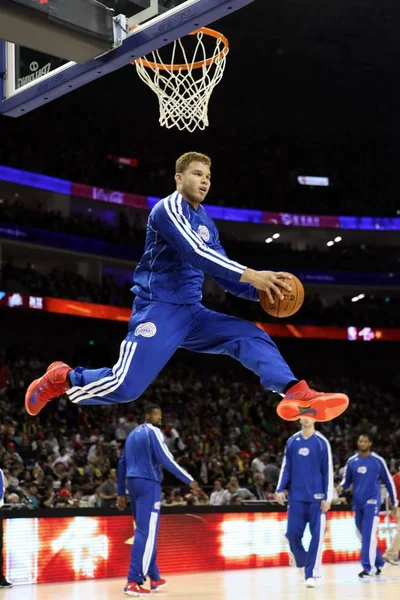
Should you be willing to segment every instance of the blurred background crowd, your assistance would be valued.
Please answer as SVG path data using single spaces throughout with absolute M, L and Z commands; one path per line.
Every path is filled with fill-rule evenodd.
M 27 384 L 46 369 L 47 363 L 37 356 L 19 356 L 10 360 L 2 351 L 0 369 L 0 465 L 10 481 L 5 500 L 7 508 L 111 507 L 115 505 L 117 464 L 127 436 L 142 420 L 143 408 L 147 402 L 157 402 L 163 409 L 163 432 L 167 446 L 179 463 L 200 483 L 199 494 L 193 494 L 165 470 L 162 502 L 166 505 L 189 504 L 227 505 L 258 501 L 273 501 L 286 439 L 297 430 L 298 423 L 281 422 L 275 412 L 278 396 L 262 390 L 254 375 L 247 371 L 213 366 L 197 368 L 179 360 L 166 367 L 138 402 L 110 407 L 79 407 L 62 398 L 46 406 L 38 418 L 32 418 L 25 413 L 23 400 Z M 354 453 L 357 436 L 366 431 L 374 437 L 374 450 L 383 455 L 392 473 L 396 472 L 396 462 L 400 457 L 400 420 L 394 388 L 338 375 L 334 377 L 311 377 L 310 384 L 320 389 L 330 390 L 337 386 L 351 397 L 350 407 L 340 420 L 319 424 L 318 429 L 331 441 L 335 474 L 335 491 L 338 486 L 346 460 Z M 349 497 L 335 493 L 334 504 L 348 504 Z
M 223 20 L 221 29 L 233 43 L 223 83 L 215 90 L 210 106 L 210 128 L 192 135 L 158 127 L 157 100 L 135 75 L 130 66 L 18 118 L 0 117 L 0 165 L 107 189 L 160 198 L 174 191 L 174 162 L 180 154 L 194 149 L 212 157 L 212 185 L 207 204 L 299 215 L 339 215 L 400 217 L 398 185 L 399 123 L 397 79 L 387 48 L 395 48 L 399 37 L 390 11 L 351 5 L 311 6 L 252 3 L 256 12 L 243 29 L 244 10 Z M 128 433 L 141 422 L 145 401 L 159 402 L 164 412 L 163 429 L 167 445 L 179 461 L 199 482 L 202 490 L 195 497 L 165 472 L 163 504 L 236 504 L 258 500 L 272 500 L 285 442 L 298 426 L 278 420 L 274 409 L 279 398 L 262 390 L 255 376 L 233 364 L 221 367 L 215 358 L 172 361 L 138 402 L 112 407 L 78 407 L 64 400 L 51 404 L 35 420 L 26 414 L 23 401 L 26 387 L 55 358 L 95 367 L 113 364 L 126 323 L 56 315 L 0 305 L 0 464 L 9 478 L 6 507 L 58 507 L 113 506 L 116 498 L 116 467 Z M 0 303 L 6 292 L 70 299 L 123 307 L 132 306 L 132 273 L 143 249 L 147 212 L 95 198 L 78 198 L 0 180 Z M 306 284 L 306 300 L 300 311 L 284 324 L 400 328 L 400 256 L 397 230 L 385 224 L 362 230 L 357 218 L 353 229 L 295 225 L 219 220 L 221 242 L 232 259 L 256 268 L 292 271 Z M 354 453 L 357 435 L 366 431 L 374 437 L 374 449 L 384 457 L 393 473 L 400 455 L 398 342 L 343 342 L 301 339 L 296 332 L 291 340 L 277 339 L 294 370 L 320 390 L 340 389 L 349 394 L 351 405 L 341 419 L 318 426 L 331 442 L 337 483 L 347 458 Z M 277 322 L 263 313 L 257 304 L 233 298 L 207 278 L 204 288 L 205 306 L 255 321 Z M 298 177 L 327 177 L 329 186 L 300 185 Z M 260 63 L 268 85 L 268 93 L 260 94 Z M 131 158 L 131 167 L 120 163 L 117 157 Z M 335 498 L 336 503 L 349 503 L 349 496 Z M 360 9 L 364 27 L 358 28 Z

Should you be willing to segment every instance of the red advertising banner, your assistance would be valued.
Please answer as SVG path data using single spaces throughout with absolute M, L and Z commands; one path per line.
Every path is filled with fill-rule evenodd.
M 134 537 L 132 517 L 119 515 L 99 517 L 84 516 L 53 518 L 18 518 L 4 519 L 4 552 L 7 578 L 14 583 L 45 583 L 115 577 L 125 577 L 129 567 L 130 553 Z M 283 566 L 289 565 L 288 543 L 285 536 L 286 528 L 286 513 L 249 513 L 161 514 L 158 548 L 158 563 L 162 574 L 197 572 L 232 569 Z M 329 512 L 323 552 L 323 563 L 359 560 L 360 542 L 356 534 L 353 512 Z M 381 514 L 378 530 L 378 546 L 383 553 L 395 533 L 396 525 Z M 307 527 L 303 544 L 308 547 L 310 535 Z
M 30 296 L 17 293 L 0 291 L 0 307 L 29 309 L 61 314 L 116 321 L 128 322 L 132 313 L 132 309 L 120 307 L 47 297 Z M 278 337 L 312 339 L 323 339 L 349 341 L 400 341 L 400 328 L 372 328 L 368 326 L 360 327 L 351 326 L 347 327 L 312 326 L 288 324 L 268 323 L 256 322 L 255 324 L 273 337 Z

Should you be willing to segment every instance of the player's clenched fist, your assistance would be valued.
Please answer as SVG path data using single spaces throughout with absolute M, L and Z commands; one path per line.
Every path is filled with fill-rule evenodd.
M 283 281 L 283 279 L 292 279 L 292 275 L 286 272 L 258 271 L 247 268 L 240 279 L 241 282 L 252 284 L 257 289 L 265 291 L 269 300 L 273 305 L 274 299 L 271 292 L 274 291 L 278 298 L 282 300 L 284 297 L 281 291 L 281 287 L 291 292 L 291 286 Z

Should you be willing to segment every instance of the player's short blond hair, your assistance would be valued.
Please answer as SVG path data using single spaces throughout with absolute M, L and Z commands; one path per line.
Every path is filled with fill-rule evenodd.
M 207 165 L 211 168 L 211 158 L 204 154 L 197 152 L 187 152 L 182 155 L 176 160 L 175 169 L 175 173 L 183 173 L 188 168 L 190 163 L 195 161 L 200 162 Z

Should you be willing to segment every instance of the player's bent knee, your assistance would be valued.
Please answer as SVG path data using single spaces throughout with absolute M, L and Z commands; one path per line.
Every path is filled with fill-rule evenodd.
M 119 386 L 118 391 L 119 401 L 123 403 L 131 402 L 139 398 L 147 386 L 133 384 L 131 383 L 124 382 Z
M 286 533 L 286 538 L 290 541 L 295 541 L 302 537 L 298 532 L 294 531 L 291 531 Z

